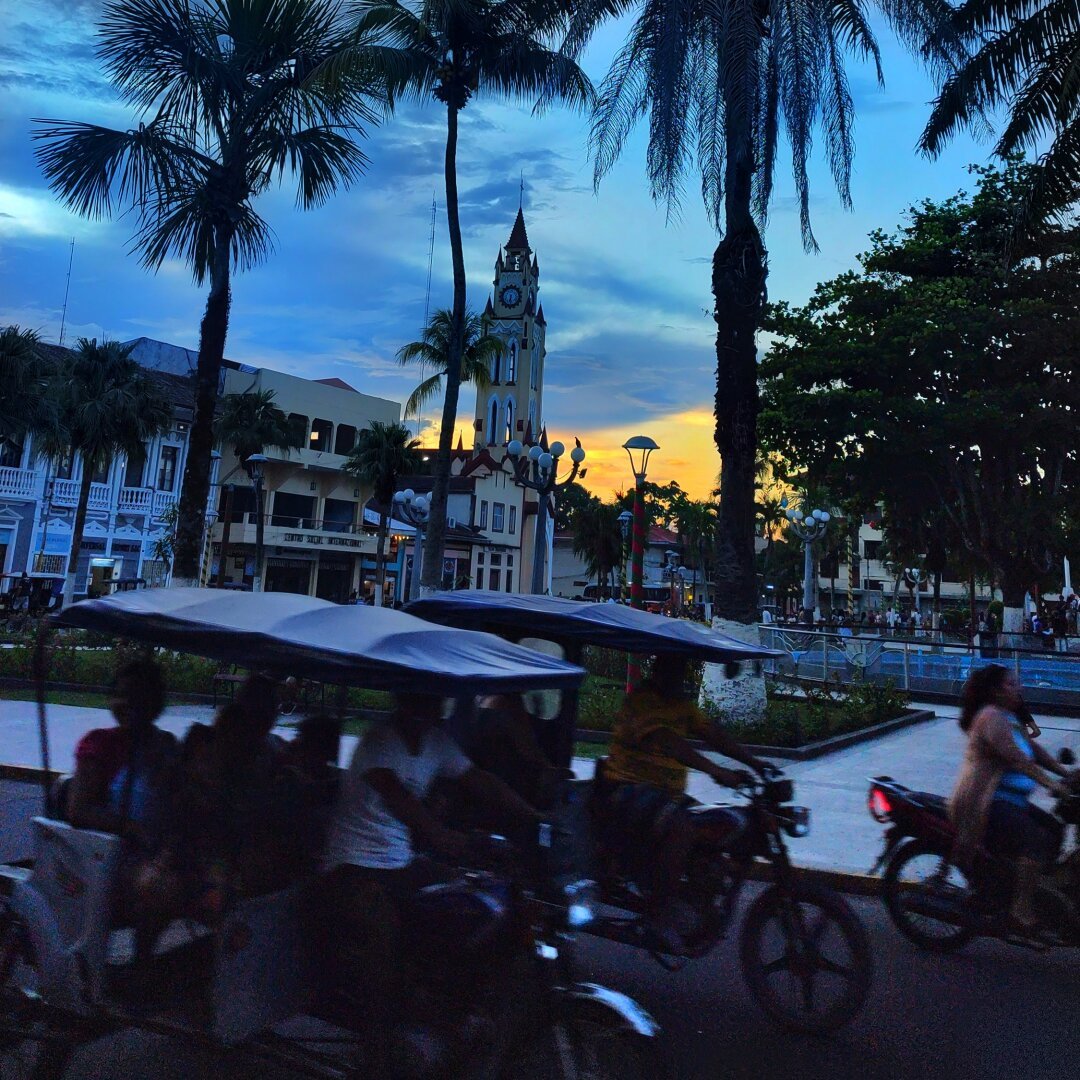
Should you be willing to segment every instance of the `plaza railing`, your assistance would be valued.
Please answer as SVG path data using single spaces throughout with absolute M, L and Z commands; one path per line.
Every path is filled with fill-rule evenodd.
M 1080 706 L 1080 637 L 1062 637 L 1044 642 L 1029 634 L 983 634 L 974 642 L 928 629 L 919 636 L 827 631 L 764 623 L 760 628 L 762 643 L 786 655 L 767 664 L 767 671 L 781 679 L 810 683 L 865 681 L 882 684 L 889 682 L 908 693 L 957 696 L 971 672 L 990 664 L 1001 664 L 1015 671 L 1029 705 Z

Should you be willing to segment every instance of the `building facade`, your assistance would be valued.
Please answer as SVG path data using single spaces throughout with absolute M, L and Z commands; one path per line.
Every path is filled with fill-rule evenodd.
M 141 454 L 116 458 L 93 477 L 82 545 L 76 567 L 76 596 L 85 596 L 95 580 L 143 579 L 163 584 L 168 575 L 167 548 L 187 455 L 195 399 L 189 379 L 157 369 L 152 376 L 171 406 L 172 424 L 166 432 L 146 443 Z M 73 524 L 84 464 L 77 453 L 55 463 L 42 456 L 31 435 L 18 444 L 6 443 L 0 456 L 0 570 L 6 575 L 41 573 L 61 577 L 66 574 L 71 550 Z M 61 363 L 68 350 L 47 346 Z M 218 463 L 215 459 L 211 481 L 217 483 Z

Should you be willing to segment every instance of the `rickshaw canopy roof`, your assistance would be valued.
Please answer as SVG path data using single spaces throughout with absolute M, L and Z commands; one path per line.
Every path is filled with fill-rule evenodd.
M 287 593 L 244 593 L 188 588 L 133 591 L 71 605 L 52 620 L 55 625 L 90 630 L 199 655 L 245 667 L 326 682 L 387 690 L 442 694 L 471 693 L 578 687 L 584 676 L 582 668 L 510 643 L 494 635 L 443 627 L 398 610 L 352 605 L 342 606 L 319 599 Z
M 408 611 L 431 621 L 458 627 L 501 632 L 513 631 L 520 635 L 583 643 L 638 654 L 672 653 L 719 663 L 744 662 L 780 657 L 781 652 L 750 644 L 687 620 L 671 618 L 617 604 L 584 602 L 541 595 L 512 594 L 486 590 L 461 590 L 419 599 L 407 605 Z

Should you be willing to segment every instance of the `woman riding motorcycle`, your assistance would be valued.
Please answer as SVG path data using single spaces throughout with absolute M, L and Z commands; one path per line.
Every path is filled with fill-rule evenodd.
M 996 663 L 971 673 L 961 694 L 960 726 L 968 738 L 961 770 L 947 808 L 957 831 L 952 860 L 962 867 L 969 866 L 980 845 L 1015 860 L 1016 883 L 1010 915 L 1018 931 L 1030 934 L 1038 924 L 1032 902 L 1041 870 L 1056 858 L 1061 845 L 1061 825 L 1054 817 L 1029 802 L 1039 784 L 1055 795 L 1065 794 L 1069 788 L 1054 777 L 1067 777 L 1069 772 L 1031 738 L 1026 720 L 1028 714 L 1014 673 Z

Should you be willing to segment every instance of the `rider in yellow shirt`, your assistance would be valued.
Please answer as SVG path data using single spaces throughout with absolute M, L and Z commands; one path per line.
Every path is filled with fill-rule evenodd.
M 649 677 L 628 696 L 615 723 L 609 755 L 598 772 L 597 794 L 605 847 L 619 858 L 621 865 L 650 889 L 650 914 L 660 917 L 683 875 L 694 840 L 694 825 L 687 808 L 695 803 L 686 793 L 688 770 L 694 768 L 710 776 L 716 783 L 735 788 L 752 779 L 747 772 L 724 767 L 694 748 L 690 740 L 698 740 L 727 757 L 759 770 L 767 767 L 730 736 L 721 725 L 709 719 L 686 692 L 687 662 L 681 655 L 663 654 L 654 657 Z

